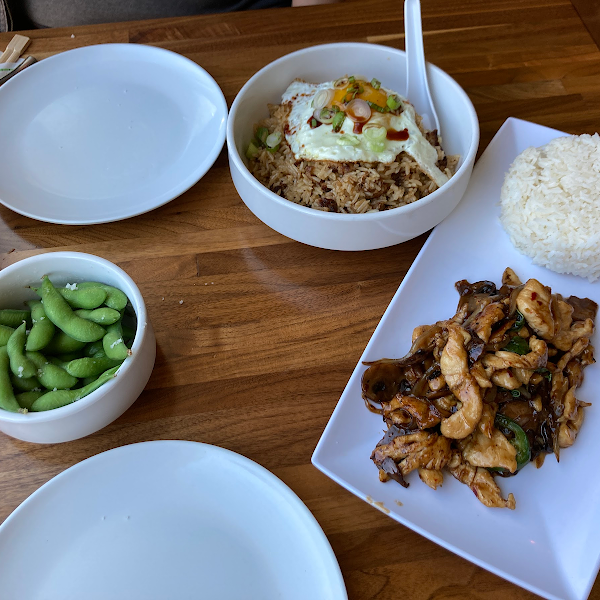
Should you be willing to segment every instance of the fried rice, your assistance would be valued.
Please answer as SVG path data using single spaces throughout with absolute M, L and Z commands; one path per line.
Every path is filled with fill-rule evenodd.
M 270 117 L 256 124 L 255 131 L 260 127 L 265 127 L 271 132 L 281 132 L 282 139 L 279 149 L 273 154 L 265 148 L 260 148 L 255 158 L 249 161 L 249 170 L 260 182 L 272 191 L 292 202 L 322 211 L 357 214 L 387 210 L 413 203 L 438 189 L 437 184 L 426 174 L 415 160 L 405 152 L 401 152 L 393 163 L 361 162 L 342 162 L 296 159 L 283 134 L 290 105 L 269 105 Z M 437 167 L 450 178 L 456 172 L 459 156 L 446 156 L 436 131 L 428 132 L 423 129 L 417 114 L 417 124 L 429 142 L 436 148 L 438 155 Z

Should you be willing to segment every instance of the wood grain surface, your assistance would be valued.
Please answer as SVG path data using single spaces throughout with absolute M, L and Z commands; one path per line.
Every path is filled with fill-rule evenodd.
M 0 268 L 43 250 L 79 250 L 101 256 L 122 266 L 141 288 L 157 335 L 158 357 L 149 385 L 131 409 L 109 427 L 80 441 L 57 445 L 35 445 L 0 436 L 0 522 L 37 488 L 61 471 L 90 456 L 121 445 L 156 439 L 187 439 L 219 445 L 245 455 L 271 470 L 294 490 L 313 512 L 329 539 L 339 561 L 351 600 L 526 600 L 535 596 L 465 561 L 402 526 L 329 480 L 310 464 L 311 454 L 351 373 L 383 313 L 427 236 L 387 249 L 352 254 L 317 249 L 286 239 L 256 220 L 235 193 L 224 151 L 208 174 L 185 194 L 151 213 L 117 223 L 83 227 L 46 224 L 26 218 L 0 206 Z M 422 3 L 427 58 L 459 81 L 474 102 L 481 124 L 481 152 L 507 117 L 513 116 L 574 133 L 594 133 L 600 121 L 600 51 L 569 0 L 426 0 Z M 199 63 L 217 80 L 229 104 L 249 77 L 267 63 L 289 52 L 318 43 L 341 41 L 366 41 L 404 48 L 401 4 L 392 0 L 368 0 L 340 4 L 26 32 L 32 39 L 28 52 L 40 59 L 75 47 L 108 42 L 131 42 L 156 45 L 173 50 Z M 600 600 L 600 585 L 595 585 L 590 598 Z M 4 47 L 13 34 L 1 34 L 0 47 Z

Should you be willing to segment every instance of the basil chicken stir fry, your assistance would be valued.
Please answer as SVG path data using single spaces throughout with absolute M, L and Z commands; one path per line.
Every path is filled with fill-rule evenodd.
M 406 476 L 416 469 L 422 481 L 434 489 L 443 482 L 443 468 L 469 487 L 485 506 L 515 508 L 513 493 L 505 499 L 495 478 L 515 476 L 531 460 L 540 468 L 546 454 L 554 454 L 559 461 L 560 450 L 573 445 L 584 420 L 584 410 L 589 404 L 576 398 L 576 389 L 582 385 L 584 368 L 594 362 L 591 341 L 597 309 L 596 302 L 572 296 L 564 298 L 533 278 L 523 284 L 511 269 L 506 268 L 500 289 L 491 281 L 455 283 L 460 297 L 456 314 L 450 319 L 415 328 L 409 353 L 401 359 L 383 359 L 368 363 L 362 379 L 362 395 L 369 409 L 382 415 L 388 429 L 371 454 L 382 482 L 393 479 L 407 488 Z

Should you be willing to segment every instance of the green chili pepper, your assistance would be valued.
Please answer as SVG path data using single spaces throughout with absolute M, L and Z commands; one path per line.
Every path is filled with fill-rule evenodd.
M 524 355 L 530 352 L 529 344 L 527 339 L 521 337 L 517 335 L 518 336 L 513 336 L 509 342 L 502 350 L 515 353 L 520 355 Z
M 337 113 L 336 114 L 332 122 L 332 128 L 334 132 L 339 132 L 341 129 L 343 124 L 346 117 L 346 114 L 342 111 L 341 111 Z
M 516 321 L 513 326 L 508 330 L 511 331 L 518 331 L 522 328 L 525 323 L 524 322 L 524 316 L 518 311 L 516 311 Z
M 514 446 L 517 451 L 516 458 L 517 466 L 517 470 L 519 470 L 531 460 L 531 451 L 528 438 L 524 431 L 516 422 L 502 414 L 497 413 L 495 419 L 495 426 L 500 429 L 508 430 L 514 434 L 514 438 L 508 441 Z

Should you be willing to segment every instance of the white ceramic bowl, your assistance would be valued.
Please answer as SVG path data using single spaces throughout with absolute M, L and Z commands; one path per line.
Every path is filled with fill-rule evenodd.
M 53 443 L 69 441 L 83 437 L 97 431 L 112 422 L 128 409 L 142 392 L 149 378 L 155 361 L 156 345 L 154 334 L 141 293 L 131 278 L 121 269 L 109 261 L 93 255 L 74 252 L 50 252 L 22 260 L 0 271 L 0 308 L 21 308 L 24 301 L 38 298 L 27 286 L 38 285 L 42 276 L 47 274 L 53 283 L 58 285 L 86 281 L 98 281 L 121 289 L 129 298 L 137 317 L 137 326 L 131 356 L 124 361 L 115 378 L 81 400 L 60 408 L 43 412 L 22 414 L 0 410 L 0 431 L 21 440 L 39 443 Z
M 448 216 L 462 198 L 470 178 L 479 142 L 479 128 L 476 112 L 466 93 L 450 76 L 435 66 L 428 64 L 428 78 L 441 125 L 444 151 L 461 156 L 458 170 L 449 182 L 425 198 L 409 205 L 382 212 L 357 215 L 324 212 L 301 206 L 280 197 L 266 188 L 249 173 L 245 156 L 246 149 L 253 136 L 253 125 L 268 115 L 267 103 L 280 104 L 282 94 L 293 79 L 298 78 L 311 82 L 334 80 L 345 74 L 356 73 L 379 79 L 385 86 L 404 95 L 406 87 L 406 54 L 391 47 L 359 43 L 337 43 L 312 47 L 289 54 L 271 63 L 259 71 L 244 85 L 232 104 L 227 129 L 227 141 L 231 174 L 235 186 L 243 201 L 256 216 L 273 229 L 295 240 L 321 248 L 343 250 L 362 250 L 386 247 L 411 239 L 429 230 Z

